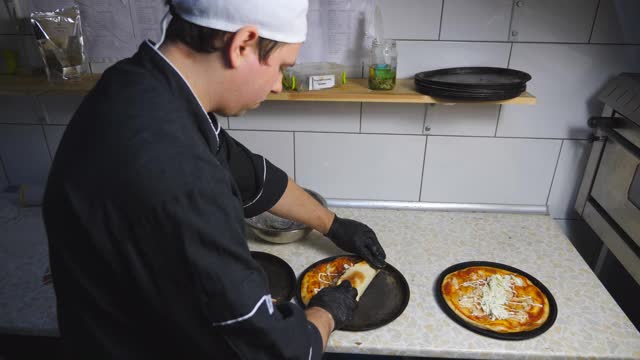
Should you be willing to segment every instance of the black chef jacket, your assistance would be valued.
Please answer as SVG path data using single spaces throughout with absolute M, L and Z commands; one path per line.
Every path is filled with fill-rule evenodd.
M 245 238 L 244 217 L 254 216 L 271 208 L 285 192 L 287 175 L 262 157 L 252 153 L 221 129 L 213 115 L 207 115 L 178 71 L 148 42 L 144 42 L 133 57 L 122 61 L 107 70 L 79 107 L 69 124 L 57 151 L 46 189 L 43 212 L 49 242 L 51 266 L 57 299 L 58 320 L 63 342 L 69 359 L 320 359 L 323 341 L 317 328 L 307 321 L 303 311 L 293 304 L 273 306 L 265 274 L 251 256 Z

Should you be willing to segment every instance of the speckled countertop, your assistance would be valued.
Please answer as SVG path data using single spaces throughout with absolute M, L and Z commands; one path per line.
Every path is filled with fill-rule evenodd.
M 334 209 L 340 216 L 357 219 L 370 225 L 376 232 L 387 253 L 388 261 L 403 273 L 411 287 L 411 299 L 406 310 L 398 319 L 384 327 L 366 332 L 337 332 L 331 337 L 328 352 L 400 355 L 448 358 L 511 359 L 587 358 L 612 359 L 640 359 L 640 335 L 557 226 L 549 216 L 478 213 L 463 213 L 368 209 Z M 546 285 L 553 294 L 558 305 L 558 316 L 554 325 L 545 333 L 533 339 L 521 341 L 507 341 L 492 339 L 473 333 L 450 320 L 438 307 L 433 292 L 434 282 L 442 270 L 453 264 L 473 260 L 494 261 L 511 265 L 531 274 Z M 42 287 L 39 280 L 46 266 L 46 244 L 38 211 L 30 209 L 19 224 L 0 225 L 0 309 L 0 330 L 27 333 L 55 333 L 55 308 L 51 286 Z M 293 244 L 276 245 L 249 238 L 250 249 L 272 253 L 286 260 L 298 275 L 306 267 L 317 260 L 342 253 L 336 247 L 315 231 L 307 239 Z M 29 295 L 24 299 L 11 295 L 18 287 L 28 289 L 20 292 Z M 31 249 L 28 258 L 17 262 L 15 258 L 27 255 L 26 249 Z M 24 231 L 39 240 L 27 240 Z M 10 258 L 13 265 L 8 266 L 4 261 Z M 12 245 L 7 244 L 10 236 Z

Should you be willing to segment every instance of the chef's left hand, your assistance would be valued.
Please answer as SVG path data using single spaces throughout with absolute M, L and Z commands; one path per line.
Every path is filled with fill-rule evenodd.
M 353 220 L 340 218 L 336 215 L 326 236 L 339 247 L 343 250 L 360 256 L 365 260 L 373 267 L 379 269 L 385 266 L 386 255 L 376 236 L 375 232 L 368 226 L 360 222 Z

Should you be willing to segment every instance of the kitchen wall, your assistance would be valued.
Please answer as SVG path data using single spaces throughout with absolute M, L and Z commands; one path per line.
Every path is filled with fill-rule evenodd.
M 387 37 L 398 39 L 400 77 L 407 78 L 420 71 L 454 66 L 501 66 L 525 71 L 534 76 L 527 89 L 539 99 L 537 105 L 421 105 L 409 104 L 266 102 L 257 110 L 236 118 L 222 119 L 223 126 L 235 137 L 257 152 L 264 154 L 302 185 L 314 189 L 329 198 L 518 205 L 547 205 L 552 216 L 570 225 L 577 217 L 572 206 L 590 146 L 587 117 L 600 114 L 602 106 L 594 97 L 609 78 L 623 71 L 640 71 L 640 1 L 630 0 L 375 0 L 382 6 Z M 75 96 L 0 96 L 0 183 L 44 183 L 50 163 L 67 122 L 82 98 Z M 0 46 L 19 49 L 24 62 L 38 63 L 31 35 L 18 35 L 8 23 L 6 14 L 0 14 Z M 93 72 L 101 72 L 111 64 L 92 63 Z

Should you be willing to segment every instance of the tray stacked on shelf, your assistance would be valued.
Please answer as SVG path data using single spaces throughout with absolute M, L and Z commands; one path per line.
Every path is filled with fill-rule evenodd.
M 526 90 L 526 82 L 531 80 L 531 76 L 524 72 L 512 69 L 488 67 L 463 67 L 459 68 L 449 68 L 417 73 L 414 78 L 416 90 L 423 94 L 438 98 L 474 101 L 494 101 L 505 100 L 517 97 Z

